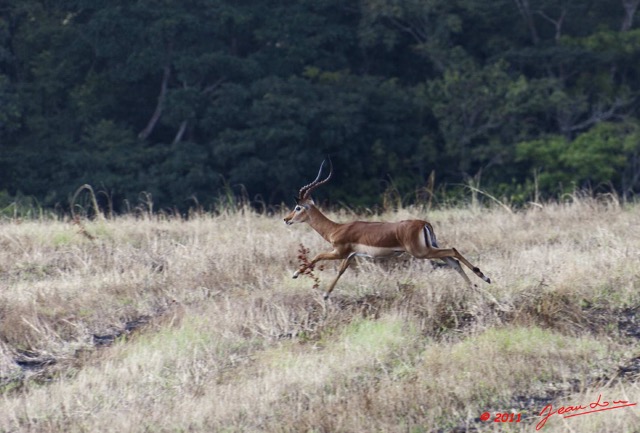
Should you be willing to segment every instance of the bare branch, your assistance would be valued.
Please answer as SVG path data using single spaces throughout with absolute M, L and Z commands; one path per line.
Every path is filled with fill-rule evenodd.
M 139 133 L 138 138 L 142 140 L 146 140 L 152 132 L 161 116 L 164 108 L 164 103 L 166 96 L 168 85 L 169 80 L 171 75 L 171 69 L 169 63 L 163 67 L 163 78 L 161 84 L 160 95 L 159 93 L 158 99 L 155 110 L 148 123 L 146 127 Z
M 415 27 L 403 20 L 390 16 L 388 17 L 390 21 L 397 29 L 402 31 L 411 35 L 418 43 L 422 43 L 426 42 L 426 37 L 418 31 Z
M 529 3 L 529 0 L 514 0 L 514 4 L 515 3 L 521 15 L 527 24 L 534 45 L 537 45 L 539 42 L 539 37 L 533 21 L 533 19 Z
M 202 94 L 207 94 L 212 92 L 216 90 L 224 83 L 225 79 L 224 77 L 217 80 L 217 81 L 210 85 L 206 87 L 202 90 Z
M 630 102 L 617 98 L 608 109 L 604 110 L 600 107 L 596 108 L 587 119 L 579 123 L 563 127 L 562 131 L 565 135 L 576 131 L 583 130 L 595 124 L 612 119 L 617 115 L 619 109 L 627 105 Z
M 622 0 L 623 7 L 625 12 L 625 14 L 621 28 L 621 32 L 625 32 L 631 29 L 633 22 L 634 16 L 640 3 L 640 0 Z
M 179 143 L 182 139 L 187 128 L 188 124 L 188 120 L 184 120 L 181 124 L 172 143 L 174 145 Z
M 546 20 L 553 24 L 555 28 L 555 40 L 558 41 L 561 36 L 561 30 L 564 19 L 566 15 L 566 10 L 567 9 L 563 8 L 560 16 L 558 19 L 554 19 L 545 14 L 541 9 L 535 12 Z

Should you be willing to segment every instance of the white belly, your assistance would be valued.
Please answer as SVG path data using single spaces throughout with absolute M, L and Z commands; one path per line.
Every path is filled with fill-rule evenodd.
M 373 258 L 381 258 L 388 257 L 400 254 L 404 252 L 404 250 L 397 248 L 385 248 L 365 245 L 359 244 L 353 244 L 352 247 L 357 256 Z

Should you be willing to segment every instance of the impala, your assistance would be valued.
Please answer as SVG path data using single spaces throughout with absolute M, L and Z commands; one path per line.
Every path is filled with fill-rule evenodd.
M 326 178 L 320 180 L 325 162 L 322 163 L 316 179 L 300 189 L 294 209 L 283 219 L 287 226 L 296 223 L 307 223 L 328 242 L 333 246 L 333 250 L 316 255 L 309 263 L 304 265 L 294 273 L 293 278 L 296 278 L 308 268 L 312 267 L 320 260 L 342 260 L 337 275 L 326 290 L 324 300 L 328 298 L 339 279 L 355 257 L 379 258 L 392 256 L 406 252 L 416 258 L 425 259 L 440 259 L 458 272 L 470 286 L 473 286 L 460 265 L 460 261 L 487 283 L 492 282 L 478 268 L 474 266 L 454 248 L 439 248 L 433 228 L 429 222 L 422 220 L 407 220 L 396 222 L 369 222 L 357 221 L 340 224 L 331 220 L 318 209 L 310 195 L 315 189 L 329 181 L 332 175 L 332 165 L 329 159 L 329 172 Z

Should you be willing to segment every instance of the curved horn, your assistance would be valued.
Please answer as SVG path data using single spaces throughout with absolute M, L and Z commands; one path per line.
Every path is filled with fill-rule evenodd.
M 319 180 L 323 171 L 324 165 L 327 160 L 323 160 L 321 165 L 317 176 L 314 181 L 313 181 L 307 185 L 303 186 L 300 190 L 298 198 L 299 200 L 303 200 L 309 197 L 310 193 L 318 187 L 329 181 L 332 175 L 332 163 L 330 159 L 331 158 L 327 158 L 329 162 L 329 174 L 325 179 L 321 181 Z

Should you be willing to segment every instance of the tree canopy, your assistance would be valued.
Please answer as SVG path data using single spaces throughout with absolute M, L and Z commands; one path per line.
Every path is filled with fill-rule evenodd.
M 400 195 L 411 197 L 435 178 L 437 184 L 459 184 L 481 177 L 482 186 L 515 202 L 528 200 L 534 187 L 549 197 L 580 187 L 613 192 L 631 198 L 640 188 L 640 143 L 638 100 L 640 81 L 640 29 L 636 28 L 638 0 L 188 0 L 115 0 L 103 3 L 85 0 L 4 0 L 0 5 L 0 206 L 20 196 L 32 197 L 45 207 L 68 206 L 70 195 L 85 183 L 104 193 L 117 212 L 144 193 L 150 195 L 157 207 L 186 208 L 194 203 L 209 204 L 225 191 L 241 191 L 268 204 L 282 203 L 314 176 L 321 159 L 330 154 L 336 170 L 330 199 L 356 206 L 374 206 L 391 184 Z

